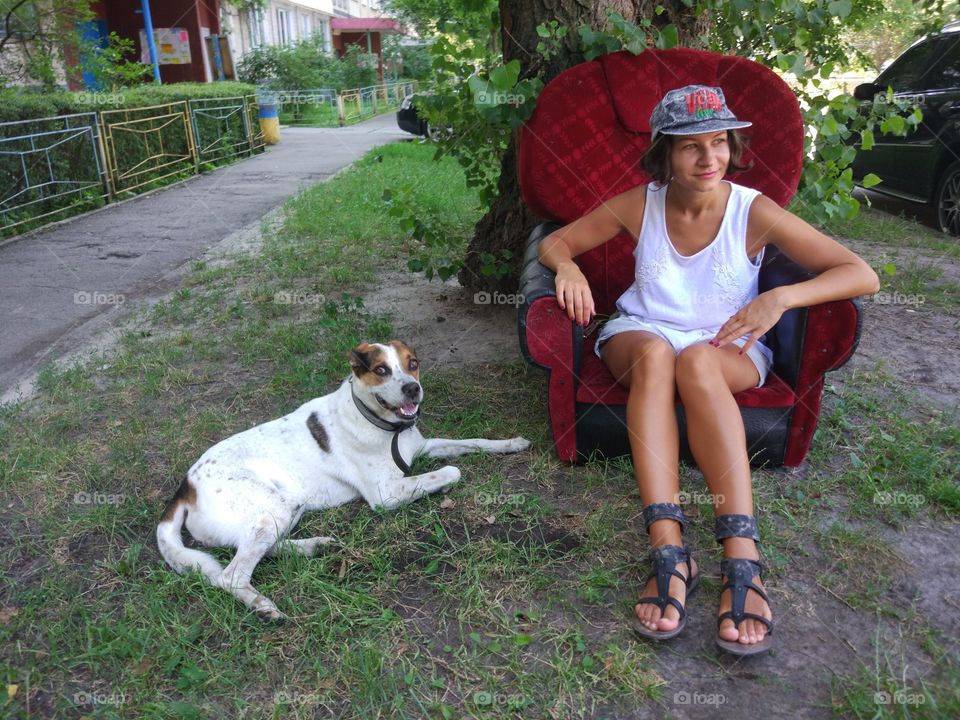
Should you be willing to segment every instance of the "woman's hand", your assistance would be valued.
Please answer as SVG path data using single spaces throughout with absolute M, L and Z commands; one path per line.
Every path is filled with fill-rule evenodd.
M 555 281 L 557 294 L 557 300 L 560 308 L 566 310 L 569 318 L 578 324 L 585 327 L 596 313 L 594 303 L 588 282 L 582 272 L 576 264 L 571 261 L 562 264 L 558 267 Z
M 710 344 L 716 347 L 720 347 L 745 335 L 749 335 L 748 339 L 741 349 L 740 354 L 746 353 L 768 330 L 774 326 L 787 308 L 782 299 L 780 288 L 775 288 L 759 295 L 752 301 L 736 312 L 720 329 Z

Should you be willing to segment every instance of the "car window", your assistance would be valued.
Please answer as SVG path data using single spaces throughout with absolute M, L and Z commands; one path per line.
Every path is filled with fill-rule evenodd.
M 925 76 L 924 71 L 927 67 L 937 45 L 937 42 L 926 42 L 909 49 L 894 62 L 878 79 L 875 83 L 883 88 L 892 87 L 895 92 L 910 92 L 922 89 Z
M 960 33 L 952 33 L 951 35 L 940 40 L 937 50 L 937 57 L 930 69 L 926 71 L 922 84 L 922 89 L 931 90 L 954 88 L 960 88 Z

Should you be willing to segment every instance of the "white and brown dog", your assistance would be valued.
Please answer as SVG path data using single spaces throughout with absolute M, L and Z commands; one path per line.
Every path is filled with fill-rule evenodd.
M 325 537 L 291 540 L 286 537 L 306 511 L 324 509 L 362 498 L 372 507 L 391 509 L 457 482 L 461 472 L 453 466 L 409 477 L 409 465 L 416 456 L 451 457 L 475 451 L 510 453 L 526 449 L 530 443 L 521 437 L 505 440 L 470 439 L 466 440 L 424 439 L 415 426 L 423 396 L 419 380 L 419 364 L 413 351 L 398 340 L 385 344 L 363 344 L 349 352 L 352 373 L 334 393 L 311 400 L 288 415 L 235 435 L 211 447 L 189 470 L 157 527 L 158 549 L 173 569 L 181 574 L 197 568 L 211 584 L 229 591 L 265 619 L 284 618 L 273 602 L 251 586 L 251 576 L 260 559 L 286 548 L 308 557 L 333 538 Z M 184 523 L 194 539 L 207 546 L 236 547 L 237 553 L 225 569 L 211 554 L 184 546 L 181 533 Z

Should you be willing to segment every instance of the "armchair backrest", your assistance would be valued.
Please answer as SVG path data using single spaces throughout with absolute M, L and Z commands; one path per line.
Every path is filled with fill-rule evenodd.
M 649 180 L 638 162 L 650 143 L 649 117 L 656 103 L 669 90 L 691 84 L 719 86 L 735 115 L 754 124 L 743 132 L 751 139 L 745 160 L 754 162 L 751 169 L 732 177 L 737 183 L 756 188 L 784 207 L 794 195 L 800 178 L 803 148 L 803 123 L 796 96 L 781 78 L 766 67 L 744 58 L 688 49 L 648 50 L 635 56 L 627 52 L 611 53 L 573 67 L 554 78 L 542 91 L 532 116 L 519 133 L 518 175 L 524 199 L 531 211 L 545 219 L 566 224 L 585 214 L 604 201 Z M 599 313 L 611 313 L 617 298 L 633 280 L 633 239 L 623 234 L 576 259 L 592 287 Z

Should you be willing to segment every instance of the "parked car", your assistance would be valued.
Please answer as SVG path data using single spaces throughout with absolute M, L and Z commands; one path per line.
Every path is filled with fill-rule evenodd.
M 412 134 L 423 137 L 429 135 L 429 127 L 427 121 L 419 116 L 417 110 L 415 103 L 417 96 L 416 94 L 411 94 L 404 97 L 397 114 L 397 122 L 400 129 Z
M 873 82 L 856 86 L 854 96 L 860 101 L 872 101 L 876 94 L 892 88 L 895 97 L 911 101 L 922 107 L 923 121 L 905 137 L 877 133 L 873 149 L 858 152 L 853 165 L 854 177 L 859 180 L 869 173 L 878 175 L 882 181 L 873 190 L 908 200 L 930 204 L 936 208 L 941 230 L 960 237 L 960 22 L 952 22 L 940 32 L 922 38 L 905 51 Z

